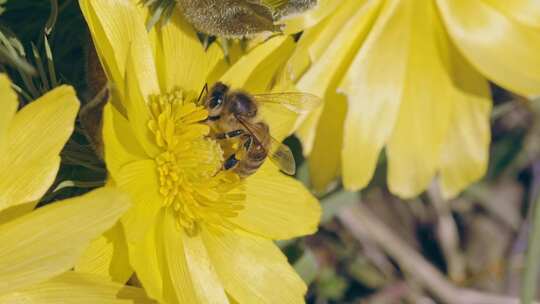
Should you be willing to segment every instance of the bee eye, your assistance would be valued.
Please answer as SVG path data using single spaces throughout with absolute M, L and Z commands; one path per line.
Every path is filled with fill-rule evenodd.
M 210 100 L 209 105 L 209 106 L 212 110 L 213 109 L 219 106 L 223 103 L 223 98 L 221 97 L 214 97 Z

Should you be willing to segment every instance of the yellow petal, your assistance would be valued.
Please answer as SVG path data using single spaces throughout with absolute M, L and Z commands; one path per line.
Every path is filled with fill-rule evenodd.
M 106 167 L 114 179 L 122 167 L 128 163 L 147 158 L 145 151 L 139 144 L 135 135 L 132 130 L 128 120 L 117 110 L 111 104 L 107 104 L 104 109 L 103 116 L 103 136 L 105 153 Z
M 174 221 L 174 217 L 175 216 L 166 211 L 163 225 L 164 251 L 164 255 L 166 262 L 166 266 L 168 270 L 176 298 L 178 303 L 198 303 L 196 292 L 187 266 L 182 241 L 182 236 L 177 229 L 177 225 Z
M 304 296 L 307 289 L 304 283 L 288 263 L 286 258 L 272 241 L 254 236 L 242 236 L 238 234 L 226 231 L 218 236 L 204 230 L 202 236 L 211 259 L 222 282 L 228 294 L 240 303 L 279 303 L 283 304 L 296 303 L 304 303 Z
M 31 286 L 16 292 L 0 295 L 0 303 L 51 304 L 63 303 L 64 304 L 126 304 L 130 303 L 137 304 L 156 303 L 147 298 L 143 289 L 114 283 L 103 277 L 69 271 L 51 279 Z
M 357 51 L 364 39 L 378 10 L 380 2 L 371 2 L 374 4 L 362 6 L 362 1 L 349 1 L 333 16 L 331 21 L 319 36 L 324 36 L 332 39 L 321 52 L 320 55 L 316 55 L 316 60 L 298 82 L 297 86 L 300 91 L 309 92 L 324 98 L 327 89 L 332 83 L 336 83 L 335 77 L 344 74 L 348 68 Z M 331 35 L 329 29 L 336 30 Z M 317 40 L 317 44 L 322 46 L 321 42 Z M 347 31 L 340 30 L 347 27 Z M 356 13 L 351 16 L 351 11 Z M 310 47 L 315 48 L 316 44 Z M 348 21 L 343 23 L 348 17 Z
M 367 2 L 364 0 L 346 0 L 341 3 L 332 15 L 332 16 L 324 20 L 314 27 L 306 31 L 306 35 L 301 37 L 297 50 L 299 56 L 301 53 L 303 48 L 307 49 L 310 58 L 312 62 L 316 62 L 329 48 L 329 47 L 347 23 L 352 24 L 357 23 L 359 18 L 367 12 L 365 8 L 361 7 Z M 347 34 L 339 34 L 343 36 Z
M 11 207 L 15 207 L 24 204 L 35 204 L 31 202 L 37 202 L 50 187 L 54 181 L 60 164 L 60 156 L 51 158 L 40 161 L 29 161 L 22 167 L 3 166 L 0 172 L 0 210 L 5 210 Z M 29 170 L 22 169 L 27 167 Z
M 221 303 L 225 304 L 229 303 L 227 296 L 219 279 L 211 261 L 204 243 L 200 236 L 189 237 L 183 234 L 182 238 L 186 262 L 188 267 L 197 296 L 201 303 Z
M 228 70 L 221 78 L 222 81 L 228 84 L 233 88 L 242 88 L 249 91 L 258 93 L 266 91 L 269 87 L 275 73 L 284 62 L 294 47 L 294 42 L 291 37 L 285 36 L 277 36 L 256 47 L 247 54 L 243 56 L 232 66 Z
M 113 103 L 121 101 L 124 96 L 124 89 L 125 81 L 124 77 L 126 70 L 126 60 L 132 42 L 135 38 L 140 39 L 145 39 L 147 35 L 144 23 L 144 19 L 140 10 L 136 8 L 134 2 L 129 0 L 79 0 L 80 6 L 88 26 L 98 54 L 101 62 L 108 77 L 115 85 L 115 92 L 119 93 L 121 99 L 114 99 Z
M 344 125 L 344 134 L 342 156 L 342 170 L 344 186 L 349 190 L 357 190 L 367 185 L 373 174 L 380 151 L 391 133 L 395 122 L 399 106 L 405 74 L 405 59 L 408 55 L 410 22 L 411 12 L 405 9 L 406 1 L 392 0 L 385 3 L 366 40 L 351 64 L 338 89 L 348 97 L 348 109 Z
M 200 236 L 187 236 L 178 226 L 172 213 L 167 213 L 165 217 L 164 228 L 164 241 L 165 254 L 170 275 L 179 303 L 228 303 L 225 293 L 209 259 L 208 254 Z
M 446 39 L 434 5 L 412 1 L 406 9 L 411 18 L 411 26 L 409 52 L 399 114 L 392 134 L 387 145 L 388 167 L 388 182 L 390 190 L 394 193 L 405 198 L 416 196 L 430 184 L 439 166 L 442 147 L 449 123 L 449 110 L 454 98 L 448 74 L 438 48 L 438 40 Z
M 148 223 L 148 231 L 145 235 L 142 242 L 135 244 L 128 244 L 129 259 L 132 266 L 136 273 L 137 277 L 149 296 L 162 304 L 164 301 L 164 282 L 165 272 L 162 272 L 164 260 L 163 251 L 163 242 L 158 244 L 158 235 L 162 240 L 163 231 L 157 227 L 163 219 L 162 211 L 152 221 Z
M 523 94 L 535 95 L 540 94 L 540 43 L 540 31 L 517 22 L 506 16 L 500 11 L 481 0 L 437 0 L 441 14 L 445 22 L 450 35 L 459 49 L 471 63 L 477 69 L 488 78 L 498 84 L 510 90 Z
M 312 64 L 318 60 L 327 50 L 332 41 L 336 36 L 339 29 L 343 28 L 343 25 L 354 11 L 350 9 L 350 5 L 355 3 L 355 1 L 347 1 L 342 3 L 342 7 L 334 14 L 303 33 L 294 52 L 291 56 L 283 72 L 282 78 L 295 82 L 301 80 L 301 76 L 308 71 Z M 309 155 L 312 150 L 318 123 L 322 110 L 322 106 L 306 114 L 302 115 L 298 118 L 299 125 L 296 130 L 296 135 L 302 143 L 303 151 L 304 155 Z M 301 90 L 310 91 L 308 79 L 313 79 L 313 76 L 306 79 Z M 327 89 L 326 87 L 321 90 L 316 86 L 312 87 L 318 91 L 320 96 Z M 360 5 L 357 1 L 355 5 Z
M 122 223 L 125 228 L 126 239 L 130 243 L 136 243 L 141 241 L 155 220 L 155 217 L 162 206 L 162 197 L 159 192 L 157 169 L 153 160 L 142 160 L 125 165 L 120 171 L 117 176 L 116 182 L 118 187 L 130 195 L 133 202 L 133 206 L 122 218 Z
M 320 216 L 320 207 L 317 200 L 310 194 L 300 182 L 281 173 L 268 161 L 255 174 L 246 180 L 246 202 L 245 207 L 233 221 L 250 232 L 272 239 L 287 239 L 316 232 Z
M 16 94 L 11 88 L 11 83 L 9 79 L 5 74 L 1 73 L 0 76 L 0 107 L 3 111 L 0 111 L 0 152 L 3 148 L 6 140 L 6 135 L 8 131 L 8 127 L 17 109 L 18 105 L 18 99 Z
M 74 122 L 79 106 L 74 90 L 67 86 L 61 86 L 46 94 L 28 105 L 18 112 L 12 120 L 8 130 L 7 139 L 8 145 L 0 157 L 0 210 L 15 205 L 37 200 L 42 196 L 54 181 L 60 162 L 59 154 L 74 129 Z
M 70 269 L 91 240 L 113 225 L 129 206 L 127 197 L 116 190 L 105 188 L 101 188 L 83 196 L 66 200 L 46 206 L 8 223 L 0 226 L 0 266 L 0 294 L 43 281 Z
M 125 284 L 133 272 L 129 263 L 127 246 L 122 226 L 118 223 L 98 238 L 91 242 L 77 262 L 75 266 L 75 271 L 82 273 L 86 273 L 98 275 L 105 277 L 109 280 L 123 284 Z
M 317 39 L 310 48 L 314 61 L 310 68 L 300 79 L 297 84 L 297 88 L 301 91 L 311 93 L 321 97 L 328 101 L 326 108 L 338 106 L 333 99 L 337 97 L 335 94 L 327 96 L 327 92 L 334 92 L 341 76 L 345 73 L 369 30 L 382 2 L 372 2 L 366 6 L 362 1 L 348 1 L 334 14 L 325 27 L 321 29 Z M 302 141 L 306 154 L 311 153 L 317 130 L 324 128 L 317 126 L 323 109 L 319 108 L 310 113 L 302 127 L 297 132 Z M 322 50 L 323 42 L 329 43 Z M 346 31 L 340 30 L 343 28 L 350 29 Z
M 313 146 L 315 141 L 316 133 L 319 127 L 320 118 L 322 114 L 325 105 L 321 105 L 323 106 L 318 107 L 306 115 L 299 118 L 300 124 L 297 129 L 295 134 L 299 139 L 302 144 L 303 154 L 308 157 L 313 151 Z
M 311 182 L 315 191 L 323 192 L 335 178 L 339 176 L 341 172 L 341 153 L 343 141 L 343 123 L 346 113 L 346 107 L 347 99 L 342 95 L 328 92 L 327 99 L 331 101 L 325 104 L 320 120 L 318 124 L 312 152 L 309 156 L 309 167 Z
M 149 99 L 153 96 L 159 95 L 160 91 L 151 46 L 148 39 L 137 39 L 132 41 L 130 50 L 127 55 L 125 86 L 126 92 L 126 98 L 124 101 L 124 105 L 127 111 L 129 121 L 139 143 L 144 149 L 148 155 L 153 156 L 160 152 L 154 142 L 154 136 L 149 129 L 148 124 L 151 118 L 151 114 L 148 105 Z
M 511 1 L 503 0 L 483 0 L 487 3 L 496 8 L 502 12 L 507 16 L 514 19 L 514 20 L 534 28 L 540 29 L 540 2 L 536 1 L 526 0 L 515 0 Z
M 1 225 L 10 221 L 16 218 L 26 214 L 30 212 L 34 209 L 38 202 L 34 201 L 35 202 L 31 202 L 10 207 L 0 211 L 0 225 Z
M 193 91 L 198 94 L 204 86 L 211 71 L 217 68 L 218 63 L 221 65 L 225 65 L 222 51 L 215 45 L 206 51 L 201 43 L 192 27 L 183 17 L 180 10 L 176 9 L 168 22 L 162 26 L 157 25 L 157 39 L 156 43 L 157 51 L 156 57 L 161 87 L 163 91 L 170 91 L 176 87 L 189 91 Z
M 310 10 L 304 13 L 280 20 L 280 23 L 286 24 L 285 25 L 284 33 L 289 34 L 293 34 L 313 26 L 317 24 L 331 13 L 337 8 L 339 4 L 343 4 L 338 1 L 328 0 L 318 0 L 316 6 Z
M 489 84 L 478 72 L 473 69 L 457 51 L 454 46 L 448 45 L 449 63 L 454 89 L 450 112 L 450 126 L 442 150 L 440 169 L 440 183 L 443 197 L 448 200 L 456 195 L 471 183 L 477 180 L 485 174 L 489 155 L 491 98 Z
M 7 152 L 6 161 L 14 166 L 18 166 L 22 165 L 29 160 L 35 160 L 53 157 L 57 157 L 73 130 L 76 116 L 79 107 L 79 103 L 72 87 L 66 86 L 61 86 L 54 89 L 26 106 L 17 113 L 13 119 L 9 128 L 8 134 L 9 146 Z

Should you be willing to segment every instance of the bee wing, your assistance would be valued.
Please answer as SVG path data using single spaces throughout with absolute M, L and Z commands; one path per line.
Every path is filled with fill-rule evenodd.
M 294 157 L 290 148 L 282 143 L 271 137 L 271 150 L 269 154 L 269 157 L 273 163 L 277 165 L 280 170 L 289 175 L 294 175 L 296 171 L 296 166 Z
M 289 175 L 294 175 L 296 170 L 296 166 L 294 157 L 290 148 L 277 140 L 270 135 L 267 130 L 256 124 L 253 124 L 237 116 L 236 117 L 239 121 L 248 131 L 255 139 L 258 143 L 262 143 L 264 137 L 269 136 L 271 145 L 269 151 L 267 151 L 268 157 L 278 168 L 284 172 Z
M 283 92 L 281 93 L 272 93 L 254 94 L 253 96 L 257 102 L 264 103 L 279 104 L 294 112 L 298 113 L 302 113 L 310 111 L 314 109 L 320 105 L 322 101 L 320 97 L 312 94 L 300 92 Z

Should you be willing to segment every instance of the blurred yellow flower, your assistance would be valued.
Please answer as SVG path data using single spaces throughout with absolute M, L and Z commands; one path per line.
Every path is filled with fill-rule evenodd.
M 95 276 L 69 272 L 90 241 L 112 226 L 127 209 L 129 205 L 127 197 L 116 190 L 100 189 L 83 196 L 62 201 L 31 211 L 53 182 L 60 163 L 59 153 L 72 132 L 79 104 L 72 87 L 62 86 L 46 94 L 17 112 L 18 102 L 16 94 L 10 87 L 10 82 L 4 74 L 0 74 L 0 180 L 0 294 L 0 303 L 109 303 L 131 300 L 144 301 L 145 295 L 142 290 L 124 287 Z M 121 289 L 123 295 L 117 295 Z
M 206 110 L 195 103 L 205 83 L 211 84 L 219 79 L 237 88 L 264 89 L 272 79 L 272 75 L 257 72 L 274 67 L 274 61 L 284 61 L 280 51 L 293 49 L 292 39 L 284 37 L 272 39 L 240 59 L 229 69 L 218 46 L 214 44 L 205 52 L 195 33 L 176 11 L 166 25 L 159 24 L 148 33 L 145 29 L 146 11 L 130 0 L 81 0 L 80 4 L 102 63 L 113 88 L 111 102 L 104 110 L 104 143 L 107 168 L 114 183 L 132 195 L 135 204 L 122 219 L 130 263 L 148 294 L 162 303 L 302 303 L 306 287 L 273 241 L 313 233 L 317 227 L 320 211 L 317 201 L 299 182 L 283 175 L 268 161 L 257 173 L 244 180 L 232 173 L 222 171 L 222 150 L 216 142 L 206 137 L 210 129 L 200 122 L 208 116 Z M 114 263 L 113 253 L 104 249 L 109 243 L 104 239 L 85 260 L 92 264 L 92 255 L 97 257 L 107 251 L 109 263 Z M 125 279 L 126 270 L 117 269 L 110 276 Z M 121 231 L 110 231 L 116 243 L 122 240 Z M 282 130 L 281 137 L 291 130 Z
M 426 1 L 400 0 L 351 0 L 341 1 L 321 0 L 317 9 L 303 16 L 287 21 L 291 30 L 306 28 L 287 66 L 287 77 L 293 81 L 299 90 L 313 93 L 325 98 L 326 103 L 319 110 L 306 117 L 298 133 L 309 156 L 313 185 L 323 191 L 337 176 L 342 176 L 345 189 L 356 190 L 365 187 L 372 177 L 381 151 L 385 147 L 388 166 L 388 186 L 393 193 L 406 198 L 416 196 L 425 189 L 436 175 L 445 198 L 453 197 L 470 184 L 483 176 L 486 170 L 490 138 L 489 117 L 491 101 L 488 79 L 505 88 L 521 94 L 540 94 L 540 5 L 529 1 L 479 0 L 448 0 Z

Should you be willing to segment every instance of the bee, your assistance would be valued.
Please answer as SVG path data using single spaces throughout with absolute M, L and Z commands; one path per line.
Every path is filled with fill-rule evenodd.
M 257 1 L 237 0 L 178 0 L 177 3 L 187 20 L 194 25 L 196 29 L 204 33 L 227 37 L 235 37 L 250 36 L 262 32 L 270 32 L 279 31 L 279 26 L 274 25 L 274 21 L 270 7 Z
M 207 34 L 231 38 L 249 37 L 262 32 L 279 32 L 282 26 L 274 24 L 278 19 L 287 15 L 304 11 L 315 6 L 317 0 L 176 0 L 176 3 L 187 20 L 198 30 Z
M 269 125 L 259 116 L 259 106 L 265 103 L 279 104 L 296 113 L 301 113 L 316 108 L 320 103 L 320 98 L 314 95 L 297 92 L 280 93 L 252 94 L 239 90 L 231 90 L 229 86 L 221 82 L 216 82 L 209 91 L 206 85 L 204 90 L 208 91 L 202 103 L 209 113 L 205 123 L 211 127 L 210 137 L 218 141 L 225 151 L 230 149 L 227 141 L 236 140 L 237 144 L 229 155 L 225 155 L 223 170 L 232 170 L 243 178 L 255 173 L 268 157 L 281 171 L 294 176 L 296 168 L 294 157 L 290 149 L 271 136 Z

